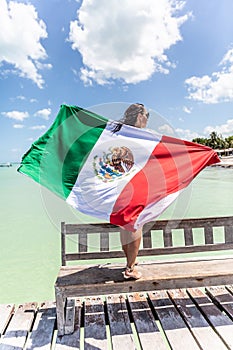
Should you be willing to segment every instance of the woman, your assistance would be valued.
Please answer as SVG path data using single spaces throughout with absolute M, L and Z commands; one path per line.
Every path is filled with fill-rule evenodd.
M 120 228 L 120 236 L 122 248 L 125 254 L 127 262 L 126 268 L 124 272 L 124 278 L 129 279 L 129 278 L 138 279 L 141 277 L 141 273 L 135 268 L 137 255 L 139 250 L 142 234 L 142 227 L 135 232 L 131 232 Z M 148 120 L 149 114 L 143 104 L 136 103 L 129 106 L 126 110 L 122 119 L 118 122 L 116 124 L 113 130 L 114 133 L 118 132 L 121 128 L 123 124 L 130 125 L 139 128 L 145 128 Z

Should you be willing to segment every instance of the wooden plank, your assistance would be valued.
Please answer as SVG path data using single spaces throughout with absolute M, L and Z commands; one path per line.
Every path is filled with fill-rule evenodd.
M 10 319 L 12 314 L 13 314 L 15 306 L 14 304 L 0 304 L 0 338 L 6 328 L 7 325 Z
M 66 234 L 70 235 L 71 234 L 80 234 L 81 232 L 86 233 L 94 234 L 102 232 L 106 232 L 106 230 L 109 232 L 120 232 L 119 226 L 107 223 L 96 223 L 90 224 L 66 224 Z
M 196 350 L 200 349 L 192 334 L 181 316 L 171 301 L 168 295 L 165 291 L 155 291 L 148 294 L 148 295 L 164 331 L 170 345 L 173 350 L 183 350 L 181 349 L 190 350 Z
M 80 299 L 75 299 L 75 315 L 74 330 L 72 334 L 61 336 L 57 336 L 55 347 L 55 350 L 69 350 L 73 348 L 78 350 L 79 348 L 80 350 L 80 338 L 81 318 L 81 313 L 82 303 Z
M 108 318 L 109 320 L 110 330 L 112 342 L 112 346 L 113 350 L 121 349 L 125 349 L 130 350 L 136 348 L 133 335 L 128 312 L 125 298 L 121 295 L 111 295 L 106 298 Z
M 207 225 L 206 224 L 204 228 L 205 244 L 212 244 L 214 243 L 213 238 L 213 228 L 211 226 Z
M 105 251 L 109 251 L 109 232 L 101 232 L 100 235 L 100 250 L 101 252 Z
M 173 245 L 172 236 L 172 232 L 170 228 L 166 227 L 165 227 L 163 231 L 163 237 L 164 243 L 164 247 L 172 247 Z
M 51 349 L 52 340 L 55 326 L 56 316 L 56 310 L 54 302 L 45 302 L 41 304 L 36 315 L 35 321 L 33 325 L 32 331 L 28 340 L 27 339 L 26 348 L 27 350 L 38 349 L 42 350 L 47 350 Z
M 66 236 L 65 238 L 66 234 L 66 226 L 64 222 L 61 222 L 61 256 L 62 266 L 65 266 L 66 264 Z
M 79 349 L 80 349 L 80 337 L 81 317 L 81 303 L 80 299 L 76 299 L 78 300 L 75 300 L 75 315 L 74 330 L 72 334 L 62 336 L 58 336 L 56 340 L 55 349 L 58 350 L 68 350 L 72 348 Z
M 128 281 L 124 280 L 122 273 L 124 266 L 123 264 L 93 265 L 85 265 L 61 267 L 59 275 L 56 283 L 56 287 L 62 295 L 69 297 L 76 296 L 94 295 L 124 293 L 143 291 L 149 291 L 158 289 L 187 287 L 209 286 L 223 283 L 224 280 L 227 283 L 233 283 L 233 259 L 207 259 L 203 260 L 181 260 L 173 262 L 171 261 L 164 262 L 160 261 L 149 262 L 143 263 L 138 266 L 138 270 L 142 273 L 142 278 L 136 281 Z
M 65 319 L 65 314 L 64 310 L 66 297 L 64 296 L 60 287 L 56 285 L 55 286 L 55 293 L 56 303 L 57 321 L 58 334 L 61 335 L 65 334 L 64 333 Z M 65 268 L 67 267 L 62 267 Z
M 79 234 L 79 238 L 78 251 L 81 252 L 85 252 L 83 253 L 87 252 L 87 234 L 82 232 L 82 233 Z
M 151 230 L 147 230 L 149 231 L 143 232 L 142 240 L 143 238 L 143 246 L 144 250 L 146 248 L 152 248 L 151 232 Z
M 0 340 L 0 346 L 1 350 L 9 350 L 9 347 L 13 348 L 22 349 L 24 347 L 29 330 L 30 331 L 34 318 L 37 305 L 36 303 L 27 303 L 23 305 L 19 305 L 12 318 L 8 326 L 4 335 Z
M 225 226 L 224 229 L 225 243 L 232 243 L 233 241 L 233 227 L 231 226 Z
M 207 244 L 187 246 L 164 247 L 162 248 L 150 248 L 140 249 L 137 256 L 154 256 L 158 255 L 179 254 L 183 254 L 187 253 L 212 251 L 231 250 L 233 249 L 233 243 L 218 243 L 214 244 Z M 66 260 L 72 261 L 79 260 L 102 259 L 121 258 L 125 256 L 122 250 L 118 251 L 99 252 L 94 252 L 66 253 Z
M 233 216 L 228 216 L 226 217 L 211 217 L 182 219 L 182 220 L 178 219 L 170 220 L 158 220 L 144 225 L 145 231 L 148 227 L 152 230 L 163 230 L 167 226 L 169 221 L 169 229 L 177 229 L 189 227 L 196 228 L 204 227 L 206 224 L 210 226 L 233 226 Z M 94 223 L 92 224 L 66 224 L 66 234 L 75 234 L 85 231 L 89 233 L 97 233 L 106 231 L 111 232 L 119 232 L 119 227 L 115 225 L 107 223 Z
M 210 298 L 214 300 L 214 302 L 218 303 L 219 307 L 221 307 L 227 314 L 232 320 L 233 318 L 233 298 L 232 294 L 228 292 L 226 288 L 223 286 L 218 286 L 214 287 L 206 288 L 207 293 L 210 297 Z M 227 287 L 231 292 L 231 287 Z
M 226 285 L 225 287 L 227 291 L 229 291 L 232 296 L 233 294 L 233 285 Z
M 161 334 L 157 325 L 153 314 L 150 308 L 145 293 L 136 293 L 128 295 L 129 303 L 134 321 L 142 349 L 144 350 L 148 349 L 151 350 L 152 344 L 154 348 L 159 350 L 163 350 L 167 349 L 166 343 Z
M 189 327 L 194 336 L 199 344 L 202 350 L 216 349 L 221 350 L 226 350 L 227 348 L 225 345 L 209 324 L 196 306 L 189 297 L 187 293 L 183 290 L 172 290 L 168 292 L 169 294 L 184 320 Z
M 191 227 L 188 227 L 184 228 L 184 236 L 185 244 L 186 246 L 190 246 L 194 244 L 193 237 L 193 232 Z
M 221 311 L 215 304 L 211 303 L 211 300 L 199 289 L 188 289 L 188 293 L 201 311 L 205 317 L 215 330 L 230 349 L 233 349 L 233 323 L 231 319 L 225 314 L 221 312 Z
M 107 337 L 105 320 L 104 305 L 102 299 L 99 297 L 95 298 L 85 298 L 84 303 L 85 307 L 84 316 L 84 348 L 88 350 L 93 350 L 93 348 L 104 349 L 108 350 L 108 344 Z
M 74 330 L 75 316 L 75 299 L 71 298 L 73 299 L 68 298 L 67 300 L 66 311 L 66 315 L 64 329 L 64 333 L 67 334 L 72 334 Z

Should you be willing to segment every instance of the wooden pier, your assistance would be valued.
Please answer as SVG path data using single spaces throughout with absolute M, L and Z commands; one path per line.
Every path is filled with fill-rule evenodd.
M 206 350 L 214 350 L 233 349 L 233 285 L 200 288 L 158 290 L 149 292 L 133 293 L 68 299 L 66 307 L 66 328 L 74 322 L 74 333 L 58 337 L 56 322 L 56 308 L 54 302 L 47 302 L 37 305 L 37 303 L 28 303 L 18 306 L 10 305 L 0 305 L 0 350 L 27 349 L 57 349 L 61 350 L 72 349 L 117 349 L 121 350 L 140 349 L 151 349 Z

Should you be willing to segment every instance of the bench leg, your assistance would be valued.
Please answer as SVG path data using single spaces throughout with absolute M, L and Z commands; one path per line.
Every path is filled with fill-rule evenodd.
M 63 295 L 60 289 L 61 288 L 55 287 L 56 306 L 57 318 L 58 335 L 61 336 L 65 334 L 65 309 L 64 311 L 65 301 Z

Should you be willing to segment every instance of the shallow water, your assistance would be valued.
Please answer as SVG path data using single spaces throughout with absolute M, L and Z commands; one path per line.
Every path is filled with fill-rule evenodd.
M 16 171 L 17 166 L 7 168 L 0 168 L 1 192 L 0 210 L 1 214 L 0 229 L 0 245 L 1 249 L 0 258 L 0 303 L 54 300 L 54 282 L 60 266 L 60 222 L 95 222 L 96 220 L 75 211 L 64 202 L 40 187 L 39 185 Z M 161 215 L 161 218 L 201 217 L 210 216 L 222 216 L 233 215 L 233 169 L 225 169 L 218 167 L 206 169 L 200 173 L 186 192 L 182 194 L 178 200 Z

